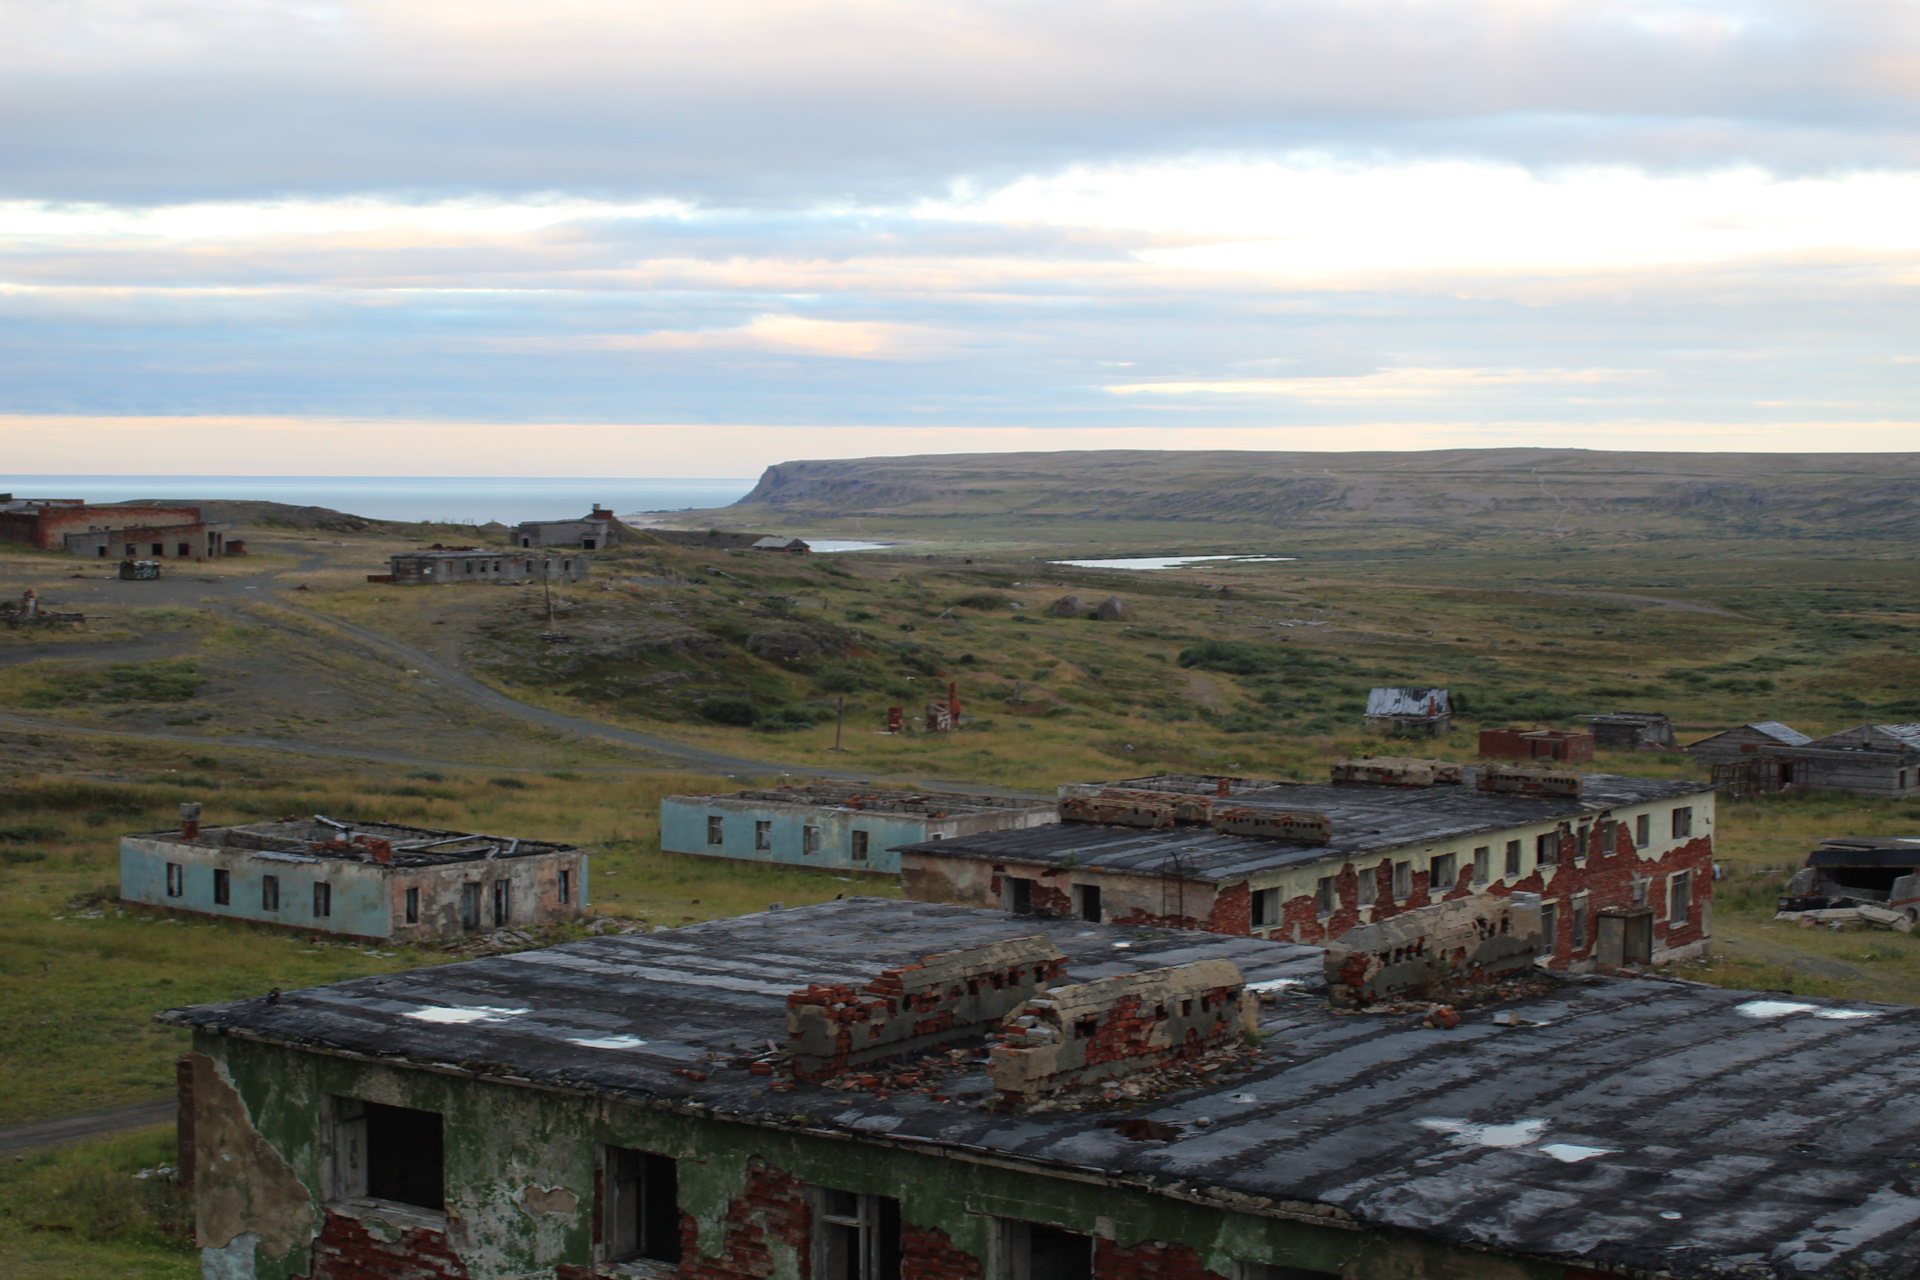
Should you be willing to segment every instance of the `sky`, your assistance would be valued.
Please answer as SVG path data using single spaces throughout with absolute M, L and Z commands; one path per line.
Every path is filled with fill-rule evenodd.
M 1407 449 L 1528 444 L 1616 449 L 1884 451 L 1920 449 L 1920 11 L 1908 0 L 954 0 L 0 0 L 0 468 L 15 473 L 748 476 L 781 459 L 963 451 L 1096 448 Z

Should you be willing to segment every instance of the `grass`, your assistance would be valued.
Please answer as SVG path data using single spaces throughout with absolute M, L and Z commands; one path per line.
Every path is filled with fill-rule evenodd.
M 176 1156 L 171 1125 L 37 1151 L 0 1163 L 0 1274 L 11 1280 L 69 1280 L 77 1276 L 138 1280 L 198 1280 L 201 1263 L 192 1242 L 193 1212 L 190 1193 L 177 1189 L 169 1175 Z

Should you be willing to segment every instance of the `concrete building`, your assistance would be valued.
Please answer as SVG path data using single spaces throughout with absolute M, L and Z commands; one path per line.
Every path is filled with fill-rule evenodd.
M 902 892 L 920 900 L 1114 923 L 1165 926 L 1324 944 L 1355 928 L 1442 900 L 1540 894 L 1553 966 L 1581 970 L 1599 963 L 1600 918 L 1616 912 L 1629 922 L 1633 942 L 1622 963 L 1657 963 L 1704 954 L 1710 942 L 1714 790 L 1700 783 L 1486 765 L 1469 769 L 1439 761 L 1342 761 L 1329 784 L 1250 786 L 1227 795 L 1183 777 L 1062 788 L 1060 824 L 902 846 Z
M 1042 920 L 918 903 L 854 899 L 168 1011 L 159 1020 L 193 1033 L 182 1062 L 181 1180 L 194 1187 L 203 1274 L 223 1280 L 596 1280 L 638 1276 L 746 1280 L 1531 1280 L 1912 1277 L 1920 1272 L 1908 1168 L 1920 1140 L 1920 1010 L 1626 977 L 1516 983 L 1518 999 L 1427 1019 L 1330 1007 L 1332 955 L 1258 940 Z
M 478 581 L 523 583 L 587 581 L 592 558 L 582 552 L 566 555 L 546 553 L 534 554 L 473 547 L 459 548 L 433 548 L 391 556 L 390 574 L 371 579 L 405 585 L 431 585 Z
M 205 561 L 226 554 L 225 536 L 228 525 L 204 521 L 198 505 L 122 504 L 90 505 L 81 499 L 19 499 L 0 493 L 0 540 L 20 542 L 48 551 L 65 550 L 68 554 L 93 559 L 147 559 Z
M 1421 687 L 1383 688 L 1371 689 L 1366 706 L 1364 723 L 1366 731 L 1373 734 L 1415 736 L 1443 736 L 1451 731 L 1451 702 L 1449 692 L 1444 689 Z
M 249 921 L 370 940 L 401 942 L 445 937 L 494 928 L 544 925 L 577 917 L 588 903 L 588 855 L 580 849 L 547 842 L 417 828 L 393 823 L 341 823 L 324 817 L 201 829 L 198 805 L 185 805 L 180 829 L 121 838 L 120 899 L 188 914 Z
M 1883 907 L 1904 915 L 1908 926 L 1920 921 L 1920 844 L 1906 838 L 1851 838 L 1826 839 L 1809 855 L 1805 865 L 1793 876 L 1779 905 L 1783 912 L 1866 906 Z
M 1618 750 L 1664 750 L 1673 747 L 1674 737 L 1670 720 L 1664 713 L 1622 711 L 1588 717 L 1597 746 Z
M 901 869 L 897 846 L 997 830 L 1022 828 L 1057 822 L 1056 806 L 1050 801 L 969 794 L 912 792 L 839 784 L 810 784 L 719 795 L 673 795 L 661 801 L 661 844 L 664 851 L 766 862 L 896 874 Z
M 613 513 L 596 505 L 587 516 L 571 520 L 527 521 L 516 526 L 512 535 L 515 545 L 525 550 L 558 546 L 576 546 L 587 551 L 601 550 L 614 546 L 618 539 L 619 524 Z

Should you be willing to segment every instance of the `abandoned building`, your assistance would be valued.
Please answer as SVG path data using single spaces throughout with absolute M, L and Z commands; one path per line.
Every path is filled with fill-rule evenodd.
M 1789 882 L 1778 909 L 1784 913 L 1867 907 L 1881 907 L 1904 917 L 1909 927 L 1920 920 L 1920 840 L 1905 838 L 1836 838 L 1823 841 Z
M 1809 736 L 1781 722 L 1769 721 L 1746 724 L 1688 745 L 1685 750 L 1703 762 L 1711 764 L 1738 760 L 1741 756 L 1756 754 L 1762 747 L 1801 746 L 1813 741 Z
M 1754 740 L 1767 727 L 1794 733 L 1785 726 L 1752 725 L 1693 744 L 1687 750 L 1712 764 L 1713 780 L 1735 794 L 1750 795 L 1794 789 L 1846 791 L 1858 795 L 1897 798 L 1920 793 L 1920 724 L 1863 725 L 1833 734 L 1796 743 Z M 1739 735 L 1733 743 L 1721 741 Z
M 523 549 L 530 549 L 560 546 L 577 546 L 586 551 L 601 550 L 614 546 L 618 539 L 619 524 L 613 513 L 596 504 L 587 516 L 568 520 L 532 521 L 522 522 L 514 528 L 511 536 L 515 545 Z
M 1714 790 L 1702 783 L 1495 765 L 1464 768 L 1447 762 L 1371 759 L 1339 762 L 1329 783 L 1221 789 L 1201 779 L 1174 777 L 1062 788 L 1060 823 L 911 844 L 899 848 L 903 893 L 915 899 L 1111 923 L 1165 926 L 1324 944 L 1348 931 L 1436 901 L 1525 893 L 1541 894 L 1550 965 L 1577 970 L 1597 965 L 1601 918 L 1618 913 L 1629 922 L 1632 941 L 1623 964 L 1661 963 L 1706 953 L 1710 940 Z
M 1478 755 L 1490 758 L 1546 760 L 1563 763 L 1592 762 L 1596 740 L 1593 733 L 1567 730 L 1502 728 L 1480 730 L 1478 737 Z
M 1305 947 L 859 898 L 166 1011 L 158 1020 L 193 1032 L 181 1069 L 180 1181 L 194 1188 L 203 1274 L 223 1280 L 594 1280 L 639 1276 L 713 1280 L 1594 1280 L 1598 1277 L 1912 1277 L 1920 1263 L 1906 1168 L 1920 1139 L 1920 1010 L 1599 975 L 1539 981 L 1499 1006 L 1417 1016 L 1331 1008 L 1332 987 L 1390 988 L 1386 971 Z M 1527 912 L 1516 900 L 1509 933 L 1460 948 L 1501 968 Z
M 760 538 L 752 543 L 750 549 L 760 551 L 767 551 L 791 554 L 807 554 L 811 552 L 811 546 L 802 539 L 791 537 L 779 537 L 770 536 Z
M 1451 731 L 1451 701 L 1448 690 L 1422 687 L 1396 688 L 1374 688 L 1369 693 L 1364 715 L 1365 730 L 1373 734 L 1414 736 L 1443 736 Z
M 901 869 L 897 846 L 997 830 L 1023 828 L 1057 821 L 1057 807 L 1049 801 L 986 795 L 903 791 L 856 785 L 819 783 L 717 795 L 672 795 L 661 801 L 661 846 L 663 851 L 894 874 Z
M 1615 750 L 1660 750 L 1673 748 L 1674 737 L 1670 720 L 1665 713 L 1618 711 L 1589 717 L 1591 731 L 1598 746 Z
M 495 928 L 536 926 L 576 918 L 587 904 L 588 855 L 580 849 L 548 842 L 418 828 L 394 823 L 344 823 L 316 815 L 311 818 L 202 829 L 197 804 L 187 804 L 180 828 L 121 838 L 120 899 L 193 915 L 242 920 L 377 941 L 415 941 Z
M 404 585 L 430 585 L 478 581 L 511 583 L 574 582 L 587 580 L 592 557 L 579 553 L 571 555 L 537 554 L 470 547 L 462 548 L 434 548 L 391 556 L 389 574 L 370 577 L 370 581 L 388 581 Z
M 204 521 L 198 505 L 124 504 L 90 505 L 81 499 L 19 499 L 0 493 L 0 539 L 25 543 L 41 550 L 58 551 L 93 559 L 144 559 L 205 561 L 225 555 L 227 525 Z

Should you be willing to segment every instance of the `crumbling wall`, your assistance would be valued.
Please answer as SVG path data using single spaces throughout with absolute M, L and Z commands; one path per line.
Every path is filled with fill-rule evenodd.
M 1058 801 L 1060 820 L 1137 827 L 1155 830 L 1172 830 L 1176 823 L 1176 808 L 1169 798 L 1119 794 L 1104 794 L 1097 796 L 1065 796 Z
M 1240 807 L 1218 809 L 1212 814 L 1211 826 L 1224 834 L 1252 836 L 1297 842 L 1325 844 L 1332 840 L 1332 820 L 1324 814 Z
M 460 1257 L 449 1246 L 446 1232 L 376 1220 L 367 1221 L 329 1209 L 323 1230 L 313 1243 L 311 1280 L 469 1280 L 470 1273 Z
M 1240 1038 L 1252 1025 L 1257 1009 L 1243 1001 L 1244 980 L 1237 965 L 1224 959 L 1207 961 L 1061 987 L 1026 1001 L 1010 1018 L 1002 1040 L 990 1049 L 989 1071 L 1001 1100 L 1020 1103 L 1165 1065 Z
M 187 1054 L 180 1077 L 182 1103 L 191 1105 L 192 1156 L 196 1194 L 196 1240 L 202 1249 L 225 1251 L 239 1238 L 250 1234 L 253 1246 L 245 1260 L 250 1273 L 256 1256 L 269 1261 L 283 1260 L 309 1242 L 316 1230 L 315 1197 L 279 1148 L 260 1133 L 244 1098 L 218 1061 L 202 1053 Z
M 796 1075 L 809 1080 L 823 1079 L 853 1067 L 913 1052 L 983 1030 L 1039 991 L 1044 990 L 1065 971 L 1065 957 L 1044 934 L 924 957 L 921 963 L 886 970 L 862 987 L 813 984 L 788 996 L 789 1052 L 793 1055 Z
M 1463 777 L 1461 767 L 1453 762 L 1435 759 L 1368 756 L 1356 759 L 1352 758 L 1337 760 L 1330 768 L 1331 781 L 1336 784 L 1429 788 L 1436 785 L 1459 785 Z
M 1490 764 L 1481 767 L 1476 784 L 1479 790 L 1500 794 L 1536 796 L 1579 797 L 1582 789 L 1582 777 L 1577 771 Z
M 1388 920 L 1351 929 L 1329 944 L 1323 958 L 1332 1003 L 1342 1007 L 1362 1006 L 1400 998 L 1425 996 L 1453 984 L 1486 981 L 1533 965 L 1542 942 L 1538 895 L 1514 894 L 1500 899 L 1489 895 L 1434 904 L 1400 914 Z

